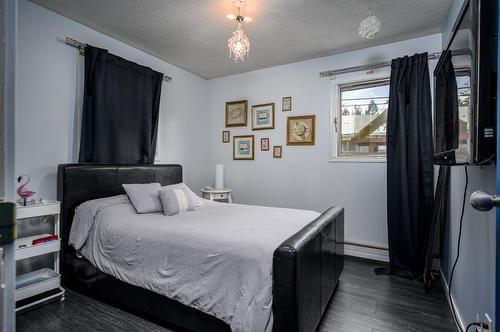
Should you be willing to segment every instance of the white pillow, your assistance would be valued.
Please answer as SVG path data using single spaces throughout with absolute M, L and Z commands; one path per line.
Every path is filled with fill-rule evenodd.
M 146 213 L 161 212 L 163 208 L 159 197 L 158 193 L 161 188 L 160 183 L 149 183 L 147 184 L 124 184 L 122 185 L 128 196 L 132 204 L 139 214 Z
M 191 195 L 192 200 L 194 205 L 196 208 L 204 204 L 204 203 L 203 199 L 198 196 L 184 183 L 177 183 L 179 184 L 168 185 L 160 188 L 165 189 L 184 189 L 188 191 Z

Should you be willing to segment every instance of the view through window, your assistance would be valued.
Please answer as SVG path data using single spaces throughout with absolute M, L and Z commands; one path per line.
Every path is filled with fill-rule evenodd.
M 338 157 L 385 157 L 386 153 L 386 131 L 387 113 L 389 98 L 389 79 L 375 81 L 341 85 L 339 87 L 340 91 L 339 111 L 335 123 L 338 135 Z
M 458 97 L 459 119 L 459 153 L 466 156 L 463 158 L 468 158 L 468 140 L 470 133 L 469 117 L 470 107 L 470 72 L 466 70 L 456 70 L 456 78 Z

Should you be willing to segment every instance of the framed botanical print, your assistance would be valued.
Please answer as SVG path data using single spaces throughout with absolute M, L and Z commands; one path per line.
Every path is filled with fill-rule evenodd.
M 230 141 L 230 132 L 228 131 L 223 131 L 222 134 L 222 143 L 229 143 Z
M 275 103 L 270 103 L 266 104 L 256 105 L 252 106 L 252 130 L 274 129 L 275 123 Z
M 282 100 L 282 110 L 283 112 L 287 111 L 291 111 L 292 109 L 292 97 L 283 97 Z
M 274 146 L 273 149 L 273 158 L 282 158 L 282 146 Z
M 245 136 L 233 136 L 233 160 L 254 160 L 254 135 L 247 135 Z
M 226 102 L 225 107 L 226 105 L 225 114 L 225 127 L 243 127 L 247 126 L 247 116 L 248 112 L 247 110 L 248 104 L 247 100 L 241 100 L 239 101 Z
M 261 138 L 261 151 L 269 151 L 269 138 Z
M 303 115 L 301 116 L 295 116 L 287 118 L 287 145 L 315 145 L 315 115 Z

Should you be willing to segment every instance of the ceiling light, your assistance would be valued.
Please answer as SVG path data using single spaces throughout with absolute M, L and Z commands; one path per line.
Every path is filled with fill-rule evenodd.
M 250 46 L 249 40 L 244 31 L 241 27 L 243 21 L 248 22 L 252 22 L 252 19 L 249 17 L 245 17 L 241 15 L 241 9 L 244 3 L 244 0 L 237 0 L 233 2 L 238 9 L 237 16 L 230 14 L 225 17 L 236 20 L 237 22 L 237 29 L 233 33 L 231 37 L 228 41 L 229 57 L 233 59 L 236 63 L 239 60 L 244 61 L 245 57 L 248 57 Z
M 370 8 L 368 17 L 361 21 L 359 27 L 359 36 L 363 38 L 370 39 L 374 38 L 381 28 L 381 23 L 379 19 L 374 15 L 372 15 L 371 10 Z
M 226 15 L 227 18 L 231 20 L 236 20 L 237 18 L 237 16 L 233 14 L 230 14 Z M 250 17 L 243 17 L 243 21 L 247 22 L 251 22 L 254 20 Z

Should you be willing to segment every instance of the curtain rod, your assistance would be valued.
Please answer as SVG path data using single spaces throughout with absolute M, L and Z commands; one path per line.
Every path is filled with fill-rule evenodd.
M 85 48 L 87 45 L 69 37 L 67 37 L 66 36 L 65 41 L 66 44 L 79 49 L 80 55 L 84 55 Z M 172 80 L 173 79 L 169 76 L 165 74 L 163 74 L 163 80 L 167 82 L 171 82 Z
M 320 72 L 319 74 L 321 78 L 326 77 L 331 77 L 336 75 L 354 72 L 359 71 L 366 71 L 384 67 L 391 66 L 392 59 L 387 61 L 385 61 L 368 64 L 350 67 L 340 69 L 324 71 Z M 452 55 L 460 55 L 469 54 L 471 50 L 464 49 L 452 51 Z M 428 60 L 434 60 L 439 59 L 441 52 L 428 53 Z

